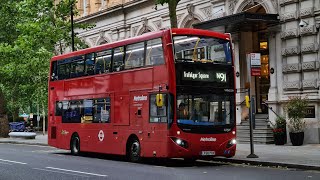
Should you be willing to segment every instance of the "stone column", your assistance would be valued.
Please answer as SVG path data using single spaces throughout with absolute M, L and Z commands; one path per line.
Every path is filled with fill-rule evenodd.
M 234 78 L 236 78 L 235 80 L 237 93 L 236 94 L 236 123 L 239 124 L 241 123 L 241 117 L 242 111 L 241 104 L 242 100 L 241 95 L 241 86 L 240 75 L 242 72 L 240 71 L 239 54 L 239 40 L 238 35 L 232 35 L 233 43 L 234 62 L 235 70 L 237 76 Z
M 269 60 L 270 80 L 270 86 L 269 90 L 267 103 L 272 110 L 268 109 L 269 120 L 274 123 L 277 117 L 277 116 L 274 112 L 278 113 L 277 109 L 278 95 L 278 86 L 277 88 L 278 81 L 283 81 L 280 79 L 278 79 L 278 73 L 282 73 L 282 69 L 279 71 L 277 63 L 281 62 L 281 59 L 278 59 L 277 56 L 281 51 L 278 50 L 282 48 L 281 47 L 277 42 L 277 38 L 281 39 L 279 38 L 281 37 L 277 36 L 277 32 L 270 32 L 269 39 Z

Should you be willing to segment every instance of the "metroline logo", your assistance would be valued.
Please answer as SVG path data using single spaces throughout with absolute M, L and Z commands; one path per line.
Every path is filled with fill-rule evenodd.
M 136 101 L 146 101 L 147 100 L 147 96 L 142 95 L 140 96 L 134 96 L 133 100 Z
M 211 142 L 215 142 L 216 140 L 217 139 L 212 137 L 208 138 L 206 137 L 202 137 L 201 136 L 200 141 L 207 142 L 207 141 Z

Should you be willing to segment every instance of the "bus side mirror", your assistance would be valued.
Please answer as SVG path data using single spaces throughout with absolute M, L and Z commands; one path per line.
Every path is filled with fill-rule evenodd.
M 246 107 L 249 108 L 250 108 L 250 99 L 248 95 L 246 95 L 245 98 Z
M 157 94 L 156 97 L 156 106 L 158 107 L 162 107 L 163 105 L 163 94 Z

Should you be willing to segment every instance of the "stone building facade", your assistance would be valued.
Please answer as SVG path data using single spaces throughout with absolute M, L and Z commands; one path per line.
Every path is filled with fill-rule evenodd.
M 178 5 L 177 10 L 178 27 L 192 27 L 208 29 L 232 34 L 236 70 L 237 104 L 237 123 L 241 124 L 248 111 L 241 103 L 246 95 L 243 91 L 248 78 L 247 59 L 247 53 L 261 53 L 262 67 L 260 76 L 251 78 L 251 94 L 256 98 L 256 113 L 267 114 L 270 121 L 274 121 L 276 117 L 275 113 L 285 115 L 284 106 L 290 96 L 306 96 L 310 99 L 309 110 L 310 114 L 305 119 L 308 125 L 305 134 L 305 143 L 320 143 L 320 55 L 319 51 L 320 5 L 320 0 L 196 0 L 181 0 Z M 85 31 L 76 30 L 78 34 L 90 47 L 140 35 L 146 32 L 159 30 L 170 26 L 169 14 L 167 6 L 155 5 L 155 0 L 78 0 L 77 7 L 81 15 L 76 18 L 75 23 L 87 22 L 96 24 L 95 28 Z M 272 110 L 263 104 L 267 103 Z

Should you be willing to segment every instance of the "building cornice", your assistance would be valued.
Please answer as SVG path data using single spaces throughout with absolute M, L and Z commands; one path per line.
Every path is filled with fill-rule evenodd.
M 80 23 L 87 22 L 91 20 L 108 14 L 120 11 L 124 11 L 123 10 L 137 5 L 142 4 L 148 1 L 149 0 L 134 0 L 123 4 L 121 4 L 105 9 L 101 10 L 86 16 L 75 19 L 74 23 Z

